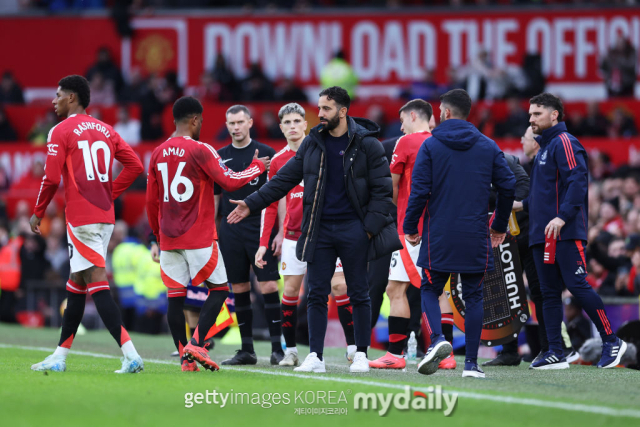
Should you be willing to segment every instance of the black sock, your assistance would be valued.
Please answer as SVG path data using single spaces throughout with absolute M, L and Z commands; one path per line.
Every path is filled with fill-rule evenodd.
M 366 354 L 364 355 L 368 357 L 368 347 L 366 346 L 358 346 L 357 348 L 357 352 L 362 352 Z
M 168 302 L 167 319 L 170 331 L 175 345 L 181 356 L 183 348 L 187 345 L 187 340 L 185 324 L 186 323 L 183 309 L 184 309 L 185 296 L 179 297 L 169 297 Z
M 389 336 L 389 343 L 388 352 L 395 355 L 402 355 L 407 341 L 407 333 L 410 320 L 409 318 L 405 318 L 393 316 L 389 316 L 388 320 Z
M 324 360 L 323 359 L 323 353 L 317 353 L 317 356 L 320 361 Z
M 296 347 L 297 310 L 298 297 L 288 297 L 283 294 L 281 306 L 282 332 L 287 348 L 291 348 Z
M 64 312 L 62 322 L 62 327 L 60 339 L 58 346 L 68 348 L 70 349 L 75 335 L 83 317 L 84 310 L 85 308 L 86 294 L 84 293 L 79 294 L 71 291 L 67 291 L 67 306 Z
M 277 291 L 263 295 L 265 304 L 265 315 L 268 325 L 272 348 L 272 352 L 282 351 L 280 336 L 281 338 L 281 311 L 279 294 Z
M 442 331 L 446 341 L 452 344 L 453 338 L 453 313 L 442 313 L 441 315 L 442 321 L 441 325 Z
M 353 309 L 350 303 L 350 299 L 347 295 L 343 295 L 335 298 L 337 304 L 337 308 L 339 319 L 343 329 L 347 345 L 355 345 L 353 314 L 352 316 Z
M 224 289 L 225 290 L 216 290 L 210 291 L 208 296 L 203 305 L 200 314 L 194 337 L 192 337 L 192 342 L 200 347 L 204 346 L 204 342 L 209 331 L 215 323 L 224 302 L 229 294 L 228 290 Z
M 241 349 L 250 353 L 254 353 L 252 332 L 253 314 L 251 307 L 250 291 L 240 293 L 235 293 L 235 306 L 238 324 L 240 331 L 242 341 L 242 345 Z
M 120 311 L 113 298 L 109 289 L 102 290 L 91 292 L 92 286 L 98 286 L 101 284 L 108 284 L 106 281 L 105 282 L 101 282 L 89 284 L 88 288 L 94 302 L 97 310 L 104 324 L 118 344 L 120 346 L 131 340 L 123 325 Z

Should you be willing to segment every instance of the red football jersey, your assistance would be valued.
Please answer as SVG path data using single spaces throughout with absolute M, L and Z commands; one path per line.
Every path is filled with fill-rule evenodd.
M 144 169 L 137 155 L 125 141 L 108 125 L 88 115 L 82 114 L 73 114 L 49 131 L 47 144 L 48 152 L 45 165 L 45 173 L 34 212 L 37 217 L 42 218 L 47 207 L 58 188 L 61 175 L 64 181 L 66 209 L 66 221 L 74 227 L 96 223 L 114 223 L 113 201 L 128 187 Z M 115 181 L 112 181 L 112 167 L 114 158 L 121 162 L 124 168 Z
M 424 141 L 431 136 L 430 132 L 422 131 L 424 132 L 417 132 L 403 136 L 399 138 L 394 149 L 392 160 L 390 167 L 391 173 L 401 175 L 399 183 L 397 206 L 398 220 L 398 233 L 404 235 L 403 225 L 411 189 L 411 178 L 413 169 L 419 149 Z M 423 223 L 422 217 L 418 224 L 419 233 L 422 235 Z
M 286 215 L 284 221 L 284 238 L 295 241 L 297 241 L 301 234 L 301 225 L 303 213 L 303 207 L 302 198 L 304 189 L 303 182 L 296 186 L 286 195 Z M 278 215 L 278 202 L 274 202 L 263 211 L 262 218 L 260 241 L 260 246 L 264 246 L 268 247 L 270 237 Z M 297 153 L 288 146 L 279 152 L 273 157 L 268 175 L 269 179 L 276 175 L 279 169 L 285 165 Z
M 151 156 L 148 173 L 146 202 L 149 222 L 162 250 L 187 249 L 198 249 L 212 246 L 215 236 L 215 221 L 214 182 L 228 191 L 234 191 L 245 185 L 265 171 L 265 165 L 256 159 L 244 171 L 234 172 L 223 164 L 216 151 L 210 145 L 185 137 L 170 138 L 155 149 Z

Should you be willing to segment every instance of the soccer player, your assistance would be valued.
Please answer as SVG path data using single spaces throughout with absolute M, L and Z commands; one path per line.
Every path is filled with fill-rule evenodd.
M 280 302 L 277 285 L 279 278 L 277 256 L 280 252 L 283 237 L 281 233 L 277 236 L 269 236 L 276 242 L 274 251 L 269 245 L 265 255 L 266 266 L 259 268 L 255 265 L 255 255 L 260 245 L 261 212 L 255 212 L 245 221 L 239 224 L 229 224 L 226 217 L 235 207 L 229 200 L 244 199 L 264 185 L 268 181 L 266 172 L 237 190 L 229 191 L 216 185 L 215 192 L 218 211 L 221 217 L 219 227 L 221 255 L 227 260 L 227 273 L 234 293 L 236 313 L 242 341 L 241 349 L 237 351 L 235 356 L 222 362 L 223 365 L 252 365 L 257 363 L 257 357 L 254 350 L 252 330 L 253 318 L 250 295 L 251 288 L 250 277 L 251 266 L 259 284 L 260 290 L 264 298 L 266 322 L 268 324 L 272 347 L 271 364 L 277 366 L 284 356 L 280 341 L 281 333 Z M 273 157 L 276 153 L 274 149 L 251 138 L 250 132 L 253 122 L 248 108 L 242 105 L 236 105 L 229 108 L 226 113 L 226 126 L 232 138 L 232 143 L 220 149 L 219 153 L 223 163 L 233 171 L 241 171 L 251 163 L 255 150 L 259 150 L 259 155 Z
M 215 222 L 210 219 L 215 210 L 213 191 L 214 183 L 229 191 L 237 190 L 266 171 L 270 162 L 267 157 L 258 159 L 256 149 L 248 168 L 240 172 L 234 172 L 227 167 L 214 149 L 207 144 L 198 141 L 203 119 L 203 108 L 199 101 L 192 97 L 183 97 L 174 102 L 173 113 L 176 129 L 174 135 L 155 149 L 150 159 L 147 188 L 147 210 L 149 222 L 160 246 L 160 263 L 163 282 L 168 288 L 169 304 L 167 318 L 174 342 L 182 358 L 182 371 L 196 371 L 194 360 L 201 364 L 205 369 L 218 370 L 218 366 L 209 356 L 205 344 L 206 335 L 213 325 L 229 292 L 224 260 L 220 255 L 216 238 Z M 202 308 L 197 326 L 191 341 L 187 343 L 183 308 L 186 295 L 186 288 L 190 280 L 195 286 L 205 283 L 209 290 L 209 294 Z
M 405 240 L 403 249 L 393 253 L 390 265 L 389 280 L 386 291 L 390 301 L 389 332 L 389 346 L 387 354 L 376 360 L 369 362 L 370 367 L 381 369 L 403 369 L 407 365 L 402 354 L 407 341 L 410 319 L 410 308 L 406 292 L 410 284 L 419 288 L 422 278 L 422 272 L 416 265 L 421 245 L 408 245 Z M 400 240 L 404 241 L 403 224 L 411 186 L 411 176 L 418 151 L 423 142 L 430 136 L 430 122 L 433 117 L 432 105 L 420 99 L 415 99 L 402 106 L 399 112 L 402 125 L 401 130 L 405 135 L 397 140 L 390 167 L 393 182 L 394 198 L 398 213 L 398 229 Z M 443 318 L 442 325 L 445 338 L 451 343 L 453 328 L 453 314 L 444 292 L 440 297 L 440 304 Z M 456 363 L 453 354 L 440 362 L 440 369 L 455 369 Z M 421 222 L 418 231 L 422 232 Z
M 568 133 L 563 118 L 563 104 L 559 98 L 549 93 L 543 93 L 530 99 L 530 124 L 540 147 L 532 170 L 530 194 L 524 201 L 514 203 L 514 210 L 523 210 L 529 213 L 529 240 L 540 281 L 543 299 L 543 308 L 549 348 L 545 355 L 531 364 L 532 369 L 568 369 L 569 365 L 563 352 L 561 328 L 563 313 L 561 294 L 564 285 L 579 302 L 594 323 L 603 341 L 602 357 L 596 366 L 600 368 L 611 368 L 618 365 L 628 346 L 613 332 L 602 301 L 586 280 L 586 262 L 584 249 L 587 241 L 588 195 L 588 159 L 586 151 L 576 138 Z M 554 262 L 545 262 L 547 240 L 557 240 Z
M 115 223 L 113 202 L 136 178 L 143 170 L 142 164 L 129 145 L 108 125 L 88 115 L 86 111 L 90 101 L 90 88 L 86 79 L 78 75 L 70 75 L 60 80 L 53 103 L 56 114 L 65 119 L 50 130 L 47 142 L 48 152 L 43 180 L 30 225 L 33 233 L 40 234 L 39 226 L 48 205 L 56 193 L 62 174 L 64 182 L 66 207 L 65 211 L 71 272 L 67 286 L 67 306 L 63 316 L 61 335 L 59 344 L 54 353 L 41 362 L 33 365 L 31 369 L 39 371 L 66 371 L 66 359 L 83 316 L 87 292 L 91 295 L 101 319 L 122 350 L 124 357 L 121 369 L 115 373 L 135 373 L 143 370 L 143 362 L 123 325 L 121 314 L 111 294 L 105 269 L 107 248 Z M 112 182 L 112 166 L 115 158 L 125 166 L 116 180 Z
M 307 270 L 307 263 L 298 260 L 295 253 L 297 241 L 301 234 L 303 181 L 291 190 L 286 197 L 270 205 L 263 212 L 263 225 L 261 229 L 260 246 L 255 256 L 255 265 L 261 269 L 268 263 L 264 259 L 269 243 L 270 237 L 277 218 L 283 231 L 284 239 L 282 243 L 281 268 L 280 272 L 284 277 L 284 290 L 281 309 L 282 329 L 286 345 L 285 358 L 279 362 L 279 366 L 297 366 L 299 362 L 295 338 L 297 323 L 297 313 L 298 297 L 304 276 Z M 270 179 L 277 174 L 278 170 L 294 157 L 305 136 L 307 125 L 305 118 L 305 111 L 298 103 L 290 103 L 282 107 L 278 114 L 281 123 L 280 127 L 287 141 L 287 146 L 274 156 L 268 175 Z M 347 357 L 351 362 L 356 351 L 352 314 L 352 309 L 348 295 L 341 262 L 338 258 L 334 275 L 331 285 L 337 304 L 339 317 L 347 343 Z M 271 248 L 275 250 L 275 241 Z

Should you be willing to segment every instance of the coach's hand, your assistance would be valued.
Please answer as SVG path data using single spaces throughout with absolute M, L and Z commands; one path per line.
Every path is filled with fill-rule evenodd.
M 41 218 L 38 218 L 34 213 L 30 219 L 30 223 L 31 231 L 36 234 L 41 235 L 41 230 L 40 232 L 39 226 L 41 222 Z
M 281 255 L 282 250 L 283 238 L 284 238 L 283 234 L 283 230 L 281 229 L 276 235 L 273 240 L 271 249 L 272 249 L 274 255 L 277 256 Z
M 260 246 L 258 250 L 255 255 L 255 266 L 261 269 L 267 264 L 267 262 L 263 260 L 263 258 L 266 252 L 267 248 L 266 246 Z
M 564 221 L 558 217 L 557 217 L 552 220 L 548 224 L 545 229 L 545 236 L 550 237 L 556 238 L 559 236 L 561 228 L 565 225 L 565 221 Z
M 512 209 L 514 212 L 518 212 L 523 210 L 523 202 L 521 201 L 514 201 Z
M 150 251 L 151 257 L 154 262 L 159 263 L 160 261 L 160 253 L 159 246 L 157 243 L 153 242 L 151 245 Z
M 257 150 L 256 148 L 253 159 L 255 160 L 256 159 L 263 163 L 265 167 L 265 170 L 268 171 L 270 167 L 271 160 L 270 160 L 269 156 L 258 158 L 259 152 L 258 148 Z
M 506 238 L 506 233 L 500 233 L 492 229 L 490 229 L 491 240 L 492 248 L 496 248 L 497 247 L 504 242 L 505 236 Z
M 420 235 L 416 233 L 417 234 L 405 235 L 406 242 L 407 241 L 413 246 L 417 246 L 421 241 L 421 237 Z
M 230 200 L 231 203 L 238 206 L 228 215 L 227 220 L 228 224 L 233 224 L 238 223 L 245 218 L 249 216 L 250 210 L 247 205 L 243 200 Z

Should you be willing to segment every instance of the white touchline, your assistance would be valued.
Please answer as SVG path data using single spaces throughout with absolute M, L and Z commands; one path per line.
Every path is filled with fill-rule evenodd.
M 500 395 L 489 395 L 446 388 L 446 392 L 455 392 L 461 397 L 477 400 L 481 400 L 557 409 L 578 412 L 591 413 L 619 417 L 640 418 L 640 410 L 616 408 L 603 406 L 592 406 L 584 404 L 551 401 L 529 398 L 522 398 Z M 314 380 L 373 386 L 383 388 L 404 390 L 405 385 L 410 385 L 413 390 L 426 392 L 428 387 L 412 384 L 397 384 L 346 378 L 310 375 L 279 371 L 270 371 L 258 369 L 252 369 L 233 367 L 225 367 L 224 370 L 229 370 L 258 373 L 268 375 L 289 377 Z M 54 348 L 12 345 L 0 343 L 0 348 L 13 348 L 31 351 L 53 352 Z M 70 354 L 82 355 L 92 357 L 114 359 L 120 359 L 120 356 L 72 350 Z M 144 362 L 160 364 L 180 366 L 178 362 L 156 359 L 149 359 L 143 358 Z

